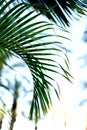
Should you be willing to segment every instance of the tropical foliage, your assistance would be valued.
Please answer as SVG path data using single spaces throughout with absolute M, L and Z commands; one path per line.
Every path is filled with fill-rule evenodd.
M 42 114 L 46 114 L 52 103 L 51 96 L 51 89 L 52 87 L 55 91 L 56 94 L 59 98 L 59 87 L 55 88 L 52 82 L 56 82 L 54 76 L 54 74 L 60 74 L 68 80 L 70 81 L 71 76 L 69 72 L 69 62 L 66 53 L 62 44 L 62 43 L 57 40 L 58 37 L 62 37 L 62 38 L 66 39 L 66 37 L 58 35 L 55 34 L 54 27 L 52 23 L 44 18 L 43 18 L 41 14 L 45 15 L 49 18 L 56 22 L 57 20 L 64 25 L 69 25 L 68 21 L 67 16 L 71 17 L 71 10 L 78 9 L 76 10 L 83 13 L 83 12 L 79 6 L 72 0 L 71 1 L 67 0 L 63 1 L 64 0 L 59 1 L 55 0 L 50 1 L 50 3 L 44 0 L 45 1 L 23 0 L 1 0 L 0 3 L 0 50 L 2 55 L 3 53 L 5 57 L 7 56 L 14 55 L 20 57 L 18 58 L 22 58 L 29 68 L 30 69 L 33 80 L 34 87 L 33 96 L 29 117 L 31 119 L 35 119 L 36 123 Z M 3 59 L 1 54 L 1 58 L 0 61 L 6 64 L 8 64 Z M 59 62 L 62 61 L 64 62 Z
M 53 0 L 49 1 L 43 0 L 24 0 L 32 4 L 36 4 L 34 3 L 41 5 L 41 6 L 34 6 L 35 9 L 41 12 L 41 14 L 45 15 L 47 17 L 51 20 L 55 22 L 56 23 L 61 23 L 59 24 L 66 26 L 64 25 L 68 25 L 69 26 L 70 24 L 69 19 L 72 19 L 72 15 L 73 17 L 72 12 L 74 11 L 75 13 L 75 10 L 77 14 L 82 13 L 80 14 L 84 14 L 85 7 L 84 9 L 83 6 L 83 5 L 81 1 L 77 0 Z M 42 8 L 40 8 L 43 4 L 43 9 L 42 11 Z M 43 10 L 48 10 L 46 11 Z

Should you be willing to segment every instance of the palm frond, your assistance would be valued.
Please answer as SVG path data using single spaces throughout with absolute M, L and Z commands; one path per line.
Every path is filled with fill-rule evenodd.
M 82 8 L 82 6 L 81 2 L 77 2 L 77 0 L 54 0 L 48 1 L 50 0 L 46 1 L 48 0 L 21 0 L 27 2 L 28 4 L 28 2 L 32 4 L 39 4 L 39 6 L 32 6 L 38 11 L 39 11 L 48 18 L 55 22 L 55 23 L 59 22 L 61 24 L 65 26 L 66 25 L 70 26 L 68 25 L 70 24 L 69 21 L 69 17 L 71 20 L 73 16 L 72 11 L 76 10 L 78 14 L 78 12 L 79 12 L 83 14 L 84 14 L 84 10 L 86 9 Z
M 30 119 L 31 119 L 35 118 L 36 122 L 40 117 L 41 113 L 46 114 L 51 105 L 52 101 L 51 100 L 51 95 L 50 90 L 51 92 L 51 87 L 53 87 L 58 97 L 59 93 L 58 89 L 54 88 L 52 82 L 56 79 L 51 76 L 56 73 L 61 75 L 60 70 L 62 70 L 62 74 L 66 79 L 70 81 L 70 77 L 71 77 L 70 73 L 68 71 L 68 67 L 65 70 L 64 66 L 60 65 L 57 61 L 58 58 L 64 61 L 64 63 L 68 65 L 68 63 L 67 56 L 65 61 L 61 56 L 65 54 L 64 53 L 62 49 L 63 48 L 57 45 L 62 45 L 62 43 L 57 41 L 57 36 L 56 36 L 51 33 L 52 29 L 52 24 L 49 23 L 43 19 L 42 18 L 41 14 L 36 12 L 33 8 L 32 10 L 32 4 L 27 4 L 23 2 L 15 3 L 15 0 L 9 0 L 7 3 L 5 0 L 1 0 L 0 3 L 0 8 L 1 6 L 0 13 L 0 50 L 1 48 L 5 49 L 10 52 L 13 52 L 21 57 L 25 62 L 29 68 L 32 74 L 34 86 L 33 100 L 32 101 L 30 112 Z M 42 19 L 39 22 L 38 19 Z M 46 32 L 50 31 L 49 32 L 49 33 Z

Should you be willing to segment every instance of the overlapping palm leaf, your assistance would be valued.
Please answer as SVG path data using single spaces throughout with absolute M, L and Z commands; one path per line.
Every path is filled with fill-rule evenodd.
M 33 7 L 38 10 L 47 17 L 57 23 L 58 22 L 61 24 L 66 25 L 70 25 L 69 19 L 72 19 L 72 11 L 76 10 L 77 14 L 79 12 L 83 14 L 84 13 L 84 9 L 82 9 L 80 2 L 77 1 L 79 0 L 24 0 L 30 2 L 32 4 L 37 3 L 43 5 L 44 10 L 43 8 L 43 10 L 39 7 L 35 7 L 37 6 Z M 44 11 L 46 9 L 48 9 L 48 11 Z
M 40 117 L 41 113 L 46 114 L 52 102 L 51 99 L 50 87 L 53 87 L 58 97 L 59 95 L 59 89 L 54 87 L 52 83 L 55 80 L 52 75 L 56 73 L 59 73 L 67 79 L 70 80 L 70 74 L 61 64 L 56 62 L 58 58 L 64 61 L 66 65 L 67 69 L 68 67 L 68 63 L 67 56 L 65 60 L 60 56 L 64 55 L 64 53 L 61 47 L 63 44 L 54 39 L 57 39 L 57 36 L 56 36 L 51 33 L 50 33 L 52 29 L 52 24 L 49 23 L 44 20 L 41 20 L 42 18 L 40 13 L 35 12 L 34 8 L 33 10 L 32 8 L 32 4 L 28 4 L 23 2 L 18 2 L 17 4 L 17 1 L 13 0 L 5 1 L 7 0 L 1 0 L 0 3 L 0 49 L 5 49 L 6 52 L 13 52 L 20 56 L 25 62 L 28 66 L 32 74 L 34 87 L 33 98 L 30 111 L 30 119 L 31 119 L 35 118 L 36 122 Z M 58 67 L 63 72 L 58 71 Z M 49 32 L 49 33 L 46 32 L 50 31 Z

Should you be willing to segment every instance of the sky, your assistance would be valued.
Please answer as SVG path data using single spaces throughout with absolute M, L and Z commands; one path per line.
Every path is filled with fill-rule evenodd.
M 87 18 L 86 16 L 75 22 L 72 22 L 72 27 L 70 28 L 69 29 L 72 41 L 69 44 L 68 42 L 69 46 L 65 43 L 66 48 L 68 46 L 68 50 L 69 49 L 73 51 L 69 54 L 68 55 L 70 61 L 70 65 L 71 73 L 73 76 L 74 77 L 73 84 L 68 84 L 67 81 L 65 81 L 61 79 L 60 83 L 61 91 L 61 106 L 63 110 L 62 112 L 64 118 L 64 113 L 67 113 L 65 114 L 66 120 L 66 127 L 62 128 L 57 127 L 58 125 L 58 121 L 55 126 L 56 128 L 56 130 L 59 128 L 60 130 L 64 129 L 65 130 L 69 130 L 67 129 L 74 130 L 80 129 L 78 130 L 85 130 L 87 119 L 87 103 L 84 103 L 84 105 L 79 106 L 80 101 L 87 98 L 87 90 L 83 90 L 82 87 L 84 82 L 87 82 L 87 67 L 83 58 L 84 55 L 87 55 L 87 43 L 82 40 L 86 37 L 84 37 L 84 32 L 87 27 Z M 56 120 L 57 122 L 58 120 L 58 116 Z M 60 120 L 61 116 L 59 119 Z M 62 82 L 62 86 L 61 84 Z M 61 126 L 63 126 L 62 124 Z M 55 107 L 56 109 L 56 106 Z M 58 111 L 57 112 L 58 114 Z

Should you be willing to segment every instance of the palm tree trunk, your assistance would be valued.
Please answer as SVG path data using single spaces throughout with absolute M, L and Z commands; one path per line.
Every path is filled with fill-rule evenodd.
M 0 129 L 2 129 L 2 119 L 0 119 Z
M 13 130 L 14 124 L 16 120 L 16 115 L 17 103 L 17 98 L 14 98 L 14 99 L 11 112 L 12 112 L 12 114 L 10 126 L 10 130 Z

